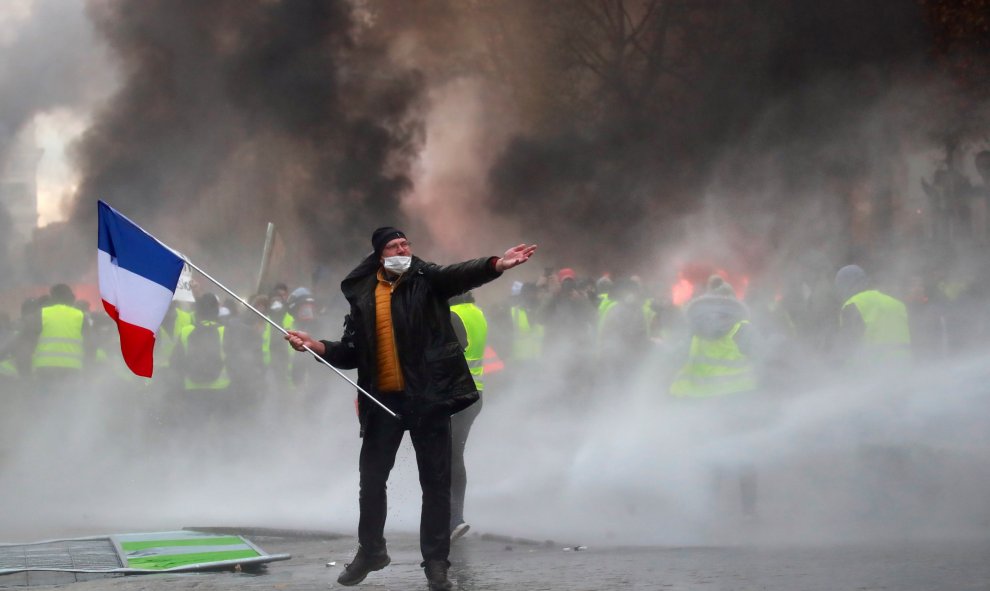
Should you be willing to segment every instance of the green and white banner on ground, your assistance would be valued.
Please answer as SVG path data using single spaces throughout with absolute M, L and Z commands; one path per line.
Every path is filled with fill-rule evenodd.
M 237 535 L 218 535 L 193 531 L 174 531 L 153 533 L 112 535 L 110 538 L 127 569 L 156 572 L 218 568 L 229 566 L 255 564 L 283 559 L 268 554 L 247 540 Z
M 52 540 L 30 544 L 0 544 L 0 574 L 29 571 L 50 571 L 124 573 L 130 574 L 214 570 L 240 567 L 245 568 L 291 558 L 289 554 L 269 554 L 241 536 L 184 530 L 165 532 L 120 534 L 64 540 Z

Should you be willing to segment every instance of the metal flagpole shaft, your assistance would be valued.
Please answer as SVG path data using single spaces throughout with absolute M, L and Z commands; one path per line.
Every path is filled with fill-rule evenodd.
M 275 227 L 272 222 L 268 222 L 265 241 L 260 265 L 255 287 L 255 293 L 259 293 L 262 285 L 267 273 L 272 255 L 275 236 Z
M 243 299 L 193 263 L 186 257 L 180 253 L 177 253 L 183 261 L 253 312 L 279 331 L 284 335 L 288 336 L 288 331 L 251 305 Z M 368 398 L 393 417 L 398 418 L 396 414 L 377 399 L 366 391 L 350 378 L 344 374 L 338 369 L 308 347 L 304 345 L 304 349 L 310 353 L 319 361 L 331 369 L 339 376 L 349 383 Z

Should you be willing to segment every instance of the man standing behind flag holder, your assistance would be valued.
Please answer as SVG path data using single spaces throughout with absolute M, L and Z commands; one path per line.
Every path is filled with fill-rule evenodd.
M 195 323 L 183 326 L 178 335 L 178 343 L 174 349 L 170 365 L 180 377 L 184 394 L 179 412 L 179 424 L 192 426 L 194 432 L 200 427 L 217 428 L 215 420 L 231 402 L 225 395 L 231 383 L 227 367 L 225 327 L 219 323 L 219 301 L 215 294 L 207 292 L 196 298 L 195 311 Z
M 290 330 L 286 338 L 297 352 L 308 348 L 337 368 L 358 370 L 358 384 L 399 416 L 395 417 L 359 397 L 359 417 L 363 439 L 360 455 L 359 546 L 356 556 L 337 579 L 340 585 L 357 585 L 372 571 L 380 570 L 390 563 L 383 534 L 386 516 L 386 483 L 405 430 L 409 431 L 416 454 L 423 499 L 420 532 L 420 543 L 427 580 L 432 591 L 453 589 L 448 577 L 450 538 L 451 415 L 477 402 L 479 395 L 451 322 L 448 300 L 499 277 L 503 271 L 527 262 L 537 247 L 521 244 L 507 250 L 502 257 L 482 258 L 442 267 L 413 256 L 411 245 L 402 231 L 392 227 L 381 227 L 372 234 L 373 251 L 341 282 L 341 291 L 351 306 L 340 341 L 316 340 L 305 332 Z
M 466 534 L 470 527 L 464 518 L 464 505 L 467 481 L 467 475 L 464 454 L 471 427 L 481 410 L 484 398 L 484 362 L 488 330 L 488 324 L 482 309 L 478 307 L 471 291 L 450 300 L 451 321 L 459 341 L 464 351 L 465 358 L 479 394 L 479 400 L 467 408 L 451 416 L 452 439 L 451 470 L 451 514 L 450 529 L 452 542 Z

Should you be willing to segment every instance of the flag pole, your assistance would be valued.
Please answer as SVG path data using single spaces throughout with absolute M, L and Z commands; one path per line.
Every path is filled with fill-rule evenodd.
M 287 330 L 250 304 L 193 263 L 184 255 L 172 249 L 171 250 L 180 256 L 185 263 L 208 279 L 210 281 L 264 320 L 279 331 L 284 335 L 288 336 L 289 334 Z M 304 345 L 304 349 L 313 355 L 313 357 L 331 369 L 386 412 L 395 418 L 399 418 L 398 415 L 388 408 L 381 402 L 317 353 L 307 346 Z
M 274 223 L 268 222 L 265 241 L 255 289 L 256 294 L 260 292 L 261 288 L 269 267 L 272 255 L 276 229 Z

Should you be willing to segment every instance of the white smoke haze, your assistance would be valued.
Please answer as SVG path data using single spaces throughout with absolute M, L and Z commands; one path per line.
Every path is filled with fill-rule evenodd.
M 739 426 L 704 405 L 673 404 L 655 385 L 666 378 L 653 362 L 626 380 L 601 382 L 596 374 L 593 388 L 562 388 L 569 378 L 545 371 L 516 383 L 493 379 L 469 441 L 467 517 L 477 531 L 574 544 L 836 543 L 841 541 L 955 538 L 981 535 L 990 516 L 985 490 L 990 483 L 990 413 L 985 405 L 986 352 L 922 369 L 866 379 L 807 373 L 805 385 L 749 405 L 749 419 Z M 20 540 L 73 532 L 228 525 L 285 527 L 350 532 L 356 527 L 357 455 L 360 443 L 349 386 L 327 374 L 325 394 L 300 401 L 280 392 L 252 408 L 231 407 L 206 428 L 214 432 L 200 445 L 201 435 L 156 423 L 159 414 L 175 404 L 143 392 L 114 392 L 105 388 L 81 389 L 56 412 L 36 407 L 29 422 L 6 412 L 2 532 Z M 389 485 L 389 531 L 414 531 L 418 528 L 420 496 L 413 452 L 405 441 Z M 758 474 L 758 522 L 742 520 L 734 472 L 743 464 L 753 464 Z
M 494 111 L 505 112 L 496 88 L 480 79 L 464 77 L 456 79 L 434 89 L 430 97 L 430 110 L 426 120 L 426 140 L 413 173 L 416 190 L 404 200 L 404 208 L 413 218 L 422 220 L 440 254 L 456 257 L 463 253 L 502 252 L 514 238 L 535 242 L 539 237 L 524 237 L 513 220 L 517 216 L 534 215 L 534 212 L 506 212 L 492 206 L 486 174 L 513 131 L 509 117 L 494 119 L 489 115 Z M 474 228 L 472 232 L 451 232 L 451 228 Z
M 183 17 L 166 2 L 148 2 L 147 11 L 175 18 L 155 29 L 157 46 L 135 35 L 143 21 L 129 22 L 116 10 L 127 2 L 89 3 L 124 82 L 100 85 L 100 100 L 92 98 L 93 75 L 52 75 L 71 91 L 49 86 L 51 100 L 25 96 L 20 111 L 0 104 L 0 140 L 33 118 L 80 136 L 74 210 L 66 204 L 62 217 L 85 221 L 96 195 L 81 192 L 80 179 L 119 198 L 113 205 L 244 295 L 254 279 L 266 220 L 278 222 L 297 261 L 277 279 L 307 285 L 314 262 L 329 266 L 331 291 L 367 248 L 375 224 L 406 227 L 418 255 L 441 263 L 498 253 L 520 241 L 542 245 L 534 260 L 475 293 L 492 317 L 516 280 L 535 280 L 545 268 L 573 267 L 583 275 L 637 272 L 664 297 L 684 265 L 703 261 L 771 293 L 792 282 L 827 291 L 837 268 L 855 261 L 903 295 L 903 279 L 932 254 L 911 240 L 890 240 L 848 223 L 850 200 L 890 186 L 901 198 L 895 226 L 911 227 L 927 203 L 921 187 L 945 158 L 937 117 L 919 119 L 912 107 L 936 92 L 906 76 L 873 101 L 855 101 L 841 126 L 833 116 L 794 132 L 792 96 L 768 102 L 736 141 L 720 144 L 701 183 L 662 182 L 608 153 L 622 148 L 554 124 L 568 120 L 545 95 L 520 98 L 466 57 L 453 68 L 436 49 L 444 28 L 399 34 L 394 42 L 362 54 L 347 43 L 385 39 L 395 25 L 372 9 L 403 11 L 400 4 L 361 2 L 348 36 L 326 21 L 334 43 L 292 46 L 293 34 L 265 34 L 287 3 L 254 3 L 243 20 L 227 14 L 218 36 L 188 32 L 206 50 L 201 64 L 173 48 L 165 34 L 220 6 L 203 3 Z M 990 434 L 985 350 L 972 350 L 902 371 L 866 376 L 850 373 L 818 353 L 792 346 L 802 369 L 753 404 L 741 423 L 707 405 L 675 404 L 665 393 L 673 370 L 665 359 L 678 343 L 665 342 L 634 371 L 620 377 L 589 361 L 576 379 L 572 362 L 590 353 L 587 342 L 552 348 L 538 371 L 493 375 L 467 447 L 468 485 L 466 516 L 474 531 L 577 544 L 649 544 L 822 543 L 980 536 L 990 521 Z M 0 533 L 7 542 L 113 531 L 233 524 L 356 532 L 359 434 L 351 386 L 321 368 L 317 396 L 273 389 L 258 404 L 235 401 L 201 435 L 167 419 L 179 403 L 152 388 L 126 392 L 104 386 L 113 376 L 97 376 L 53 412 L 20 386 L 3 418 L 0 490 Z M 67 47 L 92 58 L 92 25 L 54 0 L 6 4 L 0 25 L 3 65 L 23 61 L 26 47 L 59 50 L 36 63 L 72 65 Z M 421 498 L 411 444 L 405 441 L 390 480 L 388 531 L 417 531 Z M 545 42 L 527 35 L 528 45 L 507 43 L 509 70 L 537 95 L 548 58 L 518 59 L 516 52 Z M 736 474 L 750 464 L 758 474 L 758 520 L 742 519 Z M 844 98 L 841 80 L 811 83 L 804 100 L 814 105 Z M 954 258 L 941 269 L 949 279 L 975 277 L 982 260 L 971 254 Z M 161 54 L 173 56 L 185 76 L 173 88 L 153 76 Z M 473 56 L 484 34 L 461 26 L 449 54 Z M 268 81 L 279 71 L 262 67 L 286 53 L 301 80 Z M 313 91 L 326 105 L 280 103 L 293 92 Z M 27 38 L 44 24 L 65 26 L 40 36 L 67 38 L 62 46 Z M 457 22 L 471 11 L 439 1 L 431 8 Z M 71 248 L 84 254 L 91 249 L 95 222 L 82 232 Z M 337 301 L 326 338 L 337 338 L 344 311 Z M 628 227 L 623 197 L 642 206 Z M 547 151 L 520 152 L 518 135 Z M 357 163 L 369 163 L 355 181 L 345 175 Z M 659 167 L 674 151 L 649 155 Z M 361 126 L 365 119 L 388 122 L 380 129 Z M 305 109 L 314 117 L 301 123 L 291 116 Z M 340 154 L 353 140 L 364 152 Z M 631 189 L 606 182 L 626 176 Z M 255 54 L 244 38 L 270 51 Z M 975 180 L 970 159 L 959 164 Z
M 35 116 L 33 126 L 27 127 L 25 133 L 33 134 L 32 143 L 36 143 L 43 154 L 38 165 L 37 185 L 38 203 L 38 226 L 43 227 L 54 222 L 64 222 L 79 182 L 78 172 L 71 165 L 71 145 L 78 140 L 91 124 L 90 113 L 82 109 L 59 108 L 41 113 Z

